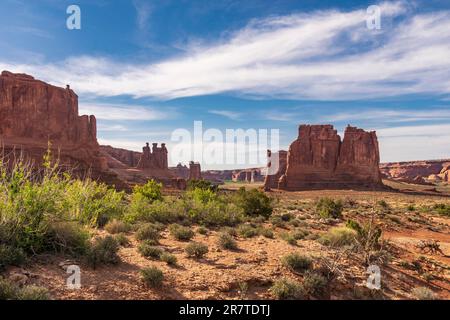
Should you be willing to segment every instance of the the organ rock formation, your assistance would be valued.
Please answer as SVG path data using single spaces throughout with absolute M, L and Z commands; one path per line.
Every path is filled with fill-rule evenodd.
M 278 180 L 278 188 L 288 190 L 324 189 L 351 188 L 378 188 L 382 187 L 381 177 L 379 167 L 379 151 L 377 138 L 375 132 L 367 132 L 361 129 L 349 126 L 345 130 L 344 139 L 342 140 L 332 125 L 300 125 L 298 138 L 290 146 L 287 156 L 286 172 Z M 266 188 L 274 187 L 277 182 L 268 177 L 266 181 Z
M 31 160 L 38 166 L 42 161 L 42 157 L 50 144 L 53 152 L 59 159 L 61 165 L 77 169 L 107 170 L 106 158 L 101 157 L 96 135 L 96 116 L 78 115 L 78 97 L 68 86 L 64 88 L 56 87 L 35 79 L 31 76 L 3 71 L 0 76 L 0 142 L 4 156 L 19 155 Z

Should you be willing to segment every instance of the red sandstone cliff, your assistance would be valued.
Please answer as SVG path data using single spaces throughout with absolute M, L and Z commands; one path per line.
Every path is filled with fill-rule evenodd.
M 450 159 L 446 159 L 442 160 L 432 160 L 416 161 L 400 162 L 384 163 L 380 165 L 381 173 L 385 178 L 405 182 L 425 183 L 425 180 L 436 182 L 442 181 L 446 182 L 450 182 L 449 176 L 450 172 Z
M 291 145 L 288 151 L 286 173 L 278 180 L 278 188 L 288 190 L 318 189 L 325 188 L 377 188 L 382 186 L 381 177 L 379 169 L 379 151 L 377 138 L 375 132 L 369 132 L 350 126 L 346 127 L 343 142 L 332 125 L 300 125 L 299 130 L 299 136 Z
M 95 170 L 106 170 L 107 166 L 104 158 L 100 156 L 100 152 L 96 136 L 96 120 L 94 116 L 78 116 L 78 97 L 69 87 L 65 88 L 56 87 L 35 79 L 31 76 L 3 71 L 0 76 L 0 142 L 5 154 L 20 153 L 33 160 L 35 164 L 40 163 L 50 141 L 54 154 L 59 154 L 60 164 L 74 168 L 91 168 Z

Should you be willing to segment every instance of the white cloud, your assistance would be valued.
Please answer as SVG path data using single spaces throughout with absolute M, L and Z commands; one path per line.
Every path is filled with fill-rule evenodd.
M 407 161 L 414 160 L 444 159 L 450 158 L 450 124 L 440 124 L 436 125 L 407 126 L 378 129 L 377 134 L 379 138 L 380 152 L 382 162 Z
M 114 61 L 99 57 L 75 57 L 59 63 L 34 65 L 0 62 L 0 67 L 17 72 L 26 72 L 59 85 L 69 83 L 78 93 L 102 96 L 129 95 L 136 97 L 152 96 L 165 99 L 228 92 L 238 92 L 242 94 L 325 100 L 330 99 L 354 99 L 391 96 L 416 93 L 450 93 L 450 17 L 450 11 L 413 14 L 403 2 L 387 2 L 381 4 L 382 22 L 394 17 L 404 16 L 389 23 L 382 23 L 383 29 L 379 31 L 368 30 L 365 23 L 366 15 L 365 8 L 348 12 L 332 11 L 319 11 L 306 14 L 296 14 L 252 21 L 246 28 L 219 42 L 190 47 L 185 55 L 158 62 L 139 65 Z
M 167 119 L 176 114 L 176 112 L 172 109 L 167 110 L 164 112 L 151 108 L 142 106 L 128 105 L 116 105 L 100 104 L 84 103 L 80 103 L 79 110 L 80 114 L 94 114 L 97 119 L 106 120 L 135 120 L 139 121 L 150 120 L 160 120 Z
M 226 117 L 232 120 L 240 120 L 243 114 L 238 112 L 229 111 L 225 110 L 209 110 L 208 112 L 212 114 L 214 114 Z
M 445 121 L 446 119 L 450 119 L 450 109 L 438 109 L 435 108 L 423 111 L 419 110 L 398 110 L 364 109 L 360 111 L 356 110 L 352 112 L 347 112 L 325 115 L 320 118 L 321 121 L 342 121 L 365 120 L 372 120 L 376 121 L 383 120 L 383 122 L 392 122 L 390 123 L 399 122 L 426 121 Z

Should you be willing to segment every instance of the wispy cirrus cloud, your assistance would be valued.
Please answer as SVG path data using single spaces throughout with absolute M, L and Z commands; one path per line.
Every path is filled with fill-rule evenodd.
M 80 114 L 95 114 L 97 119 L 106 120 L 122 120 L 120 121 L 128 120 L 141 121 L 162 120 L 171 118 L 176 116 L 176 111 L 172 108 L 166 108 L 165 113 L 152 107 L 129 105 L 100 104 L 98 103 L 85 103 L 81 102 L 79 108 Z
M 236 121 L 237 120 L 241 120 L 243 114 L 238 112 L 226 110 L 209 110 L 208 112 L 211 114 L 219 115 Z
M 70 83 L 77 92 L 102 96 L 129 95 L 136 97 L 156 97 L 164 99 L 229 92 L 237 92 L 241 94 L 311 99 L 355 99 L 381 97 L 418 93 L 450 94 L 450 80 L 448 76 L 450 69 L 450 11 L 419 13 L 410 10 L 404 2 L 386 2 L 380 4 L 383 21 L 396 17 L 380 31 L 367 30 L 365 22 L 366 16 L 365 8 L 348 12 L 336 11 L 318 11 L 305 14 L 301 13 L 252 21 L 249 25 L 231 36 L 218 42 L 190 47 L 184 55 L 157 62 L 139 65 L 97 57 L 76 57 L 60 62 L 37 65 L 28 65 L 0 60 L 0 68 L 33 74 L 45 80 L 60 84 Z
M 384 162 L 417 160 L 438 159 L 445 159 L 450 157 L 448 150 L 450 150 L 450 124 L 437 124 L 435 125 L 398 126 L 400 127 L 383 128 L 376 130 L 379 138 L 381 159 Z

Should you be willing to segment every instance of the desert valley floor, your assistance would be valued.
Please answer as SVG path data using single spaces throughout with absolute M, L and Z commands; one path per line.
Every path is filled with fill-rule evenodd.
M 449 188 L 444 186 L 439 193 L 419 194 L 426 187 L 395 183 L 394 187 L 406 190 L 402 192 L 338 191 L 319 191 L 289 192 L 273 191 L 268 194 L 276 199 L 275 210 L 272 219 L 248 222 L 249 227 L 243 232 L 239 227 L 227 230 L 236 240 L 238 249 L 228 250 L 218 247 L 218 236 L 224 229 L 209 229 L 191 226 L 195 233 L 193 240 L 207 245 L 209 250 L 204 257 L 196 259 L 188 258 L 184 250 L 188 243 L 174 239 L 166 226 L 162 226 L 159 247 L 177 257 L 177 263 L 173 267 L 159 260 L 145 258 L 137 251 L 138 243 L 132 230 L 126 233 L 129 243 L 119 250 L 120 261 L 117 265 L 100 266 L 94 269 L 75 259 L 56 255 L 36 255 L 24 268 L 10 268 L 8 272 L 24 275 L 28 282 L 48 288 L 53 299 L 276 299 L 271 286 L 278 280 L 284 278 L 301 282 L 305 274 L 291 269 L 282 263 L 284 256 L 295 252 L 310 257 L 312 262 L 310 269 L 328 275 L 327 284 L 317 288 L 316 293 L 304 297 L 310 299 L 421 299 L 420 295 L 432 294 L 435 298 L 450 299 L 450 217 L 433 212 L 436 203 L 450 205 Z M 344 247 L 332 247 L 321 244 L 320 238 L 332 228 L 345 225 L 347 220 L 352 219 L 363 224 L 371 220 L 382 228 L 381 240 L 383 244 L 380 250 L 378 264 L 381 270 L 381 290 L 371 290 L 366 287 L 367 274 L 362 255 Z M 315 213 L 315 203 L 321 196 L 342 200 L 344 204 L 343 217 L 339 219 L 323 219 Z M 139 271 L 148 266 L 155 266 L 164 272 L 164 280 L 161 288 L 149 288 L 142 283 Z M 66 288 L 67 266 L 72 264 L 81 265 L 81 290 L 70 290 Z M 430 250 L 419 245 L 432 240 L 437 241 L 439 251 Z M 229 192 L 241 185 L 229 183 L 221 187 Z M 93 230 L 98 235 L 107 235 L 107 230 Z M 252 226 L 256 230 L 271 230 L 272 232 L 249 232 Z

